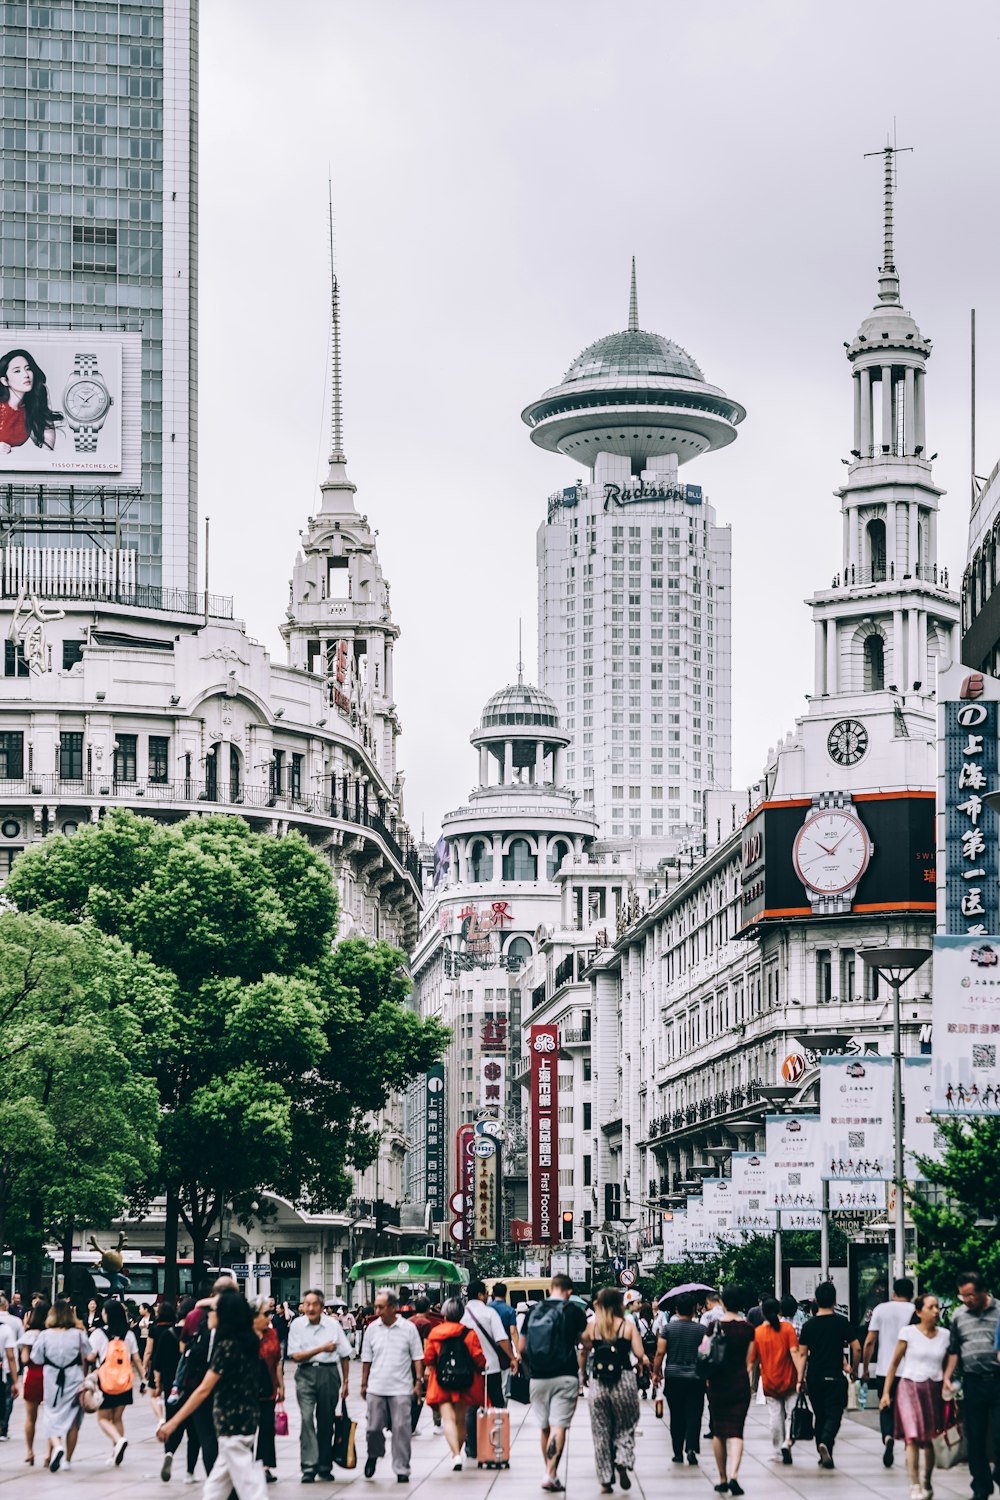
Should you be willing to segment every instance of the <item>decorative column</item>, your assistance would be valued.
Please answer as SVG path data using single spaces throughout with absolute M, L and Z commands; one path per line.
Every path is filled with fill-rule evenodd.
M 904 615 L 902 609 L 894 609 L 893 614 L 892 676 L 898 686 L 905 691 L 906 671 L 904 633 Z
M 911 501 L 908 506 L 908 529 L 909 543 L 908 554 L 909 572 L 912 577 L 917 577 L 919 573 L 919 507 L 916 501 Z
M 921 610 L 917 612 L 918 630 L 918 649 L 917 664 L 912 682 L 920 679 L 924 693 L 928 690 L 929 665 L 928 652 L 928 618 L 925 611 Z
M 480 786 L 484 787 L 488 786 L 489 778 L 489 751 L 488 747 L 485 743 L 479 746 L 479 776 Z
M 513 780 L 513 742 L 507 739 L 504 744 L 503 784 L 508 786 L 512 784 Z
M 894 575 L 898 578 L 901 573 L 900 562 L 898 554 L 896 501 L 890 498 L 886 505 L 886 580 Z
M 838 624 L 836 620 L 831 619 L 826 622 L 827 665 L 826 678 L 826 692 L 831 695 L 835 695 L 838 691 Z
M 919 654 L 919 612 L 915 609 L 907 610 L 908 637 L 908 672 L 905 683 L 898 684 L 904 692 L 909 691 L 914 681 L 922 679 Z
M 853 375 L 854 421 L 853 427 L 854 431 L 854 449 L 863 452 L 861 443 L 862 429 L 862 398 L 861 373 L 856 370 Z
M 547 880 L 548 838 L 548 833 L 542 832 L 538 836 L 537 859 L 537 877 L 539 881 Z
M 543 785 L 544 779 L 545 743 L 542 739 L 536 742 L 535 767 L 534 776 L 536 785 Z
M 815 654 L 814 669 L 815 693 L 819 698 L 827 693 L 826 680 L 825 631 L 826 631 L 825 622 L 817 619 L 814 623 L 815 631 Z
M 893 423 L 892 366 L 882 366 L 881 373 L 882 401 L 882 450 L 891 452 L 893 444 Z
M 904 455 L 912 455 L 916 443 L 915 432 L 914 408 L 915 390 L 915 372 L 913 367 L 907 366 L 905 372 L 905 389 L 904 434 L 903 449 Z
M 916 370 L 915 375 L 915 447 L 921 447 L 921 457 L 925 456 L 926 446 L 925 421 L 925 374 L 923 370 Z
M 929 510 L 927 514 L 928 532 L 928 563 L 933 577 L 933 570 L 937 563 L 937 546 L 938 542 L 937 531 L 938 515 L 935 510 Z
M 872 453 L 873 440 L 872 423 L 872 404 L 871 373 L 870 369 L 863 369 L 859 375 L 861 400 L 861 435 L 860 450 L 863 457 L 870 457 Z

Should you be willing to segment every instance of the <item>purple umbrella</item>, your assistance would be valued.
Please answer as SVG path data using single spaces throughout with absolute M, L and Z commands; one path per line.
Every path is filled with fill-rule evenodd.
M 711 1292 L 715 1290 L 713 1287 L 700 1283 L 687 1283 L 681 1284 L 660 1295 L 665 1299 L 667 1299 L 686 1294 L 702 1292 Z

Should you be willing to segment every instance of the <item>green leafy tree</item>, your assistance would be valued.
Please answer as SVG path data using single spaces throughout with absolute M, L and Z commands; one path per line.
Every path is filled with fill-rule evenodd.
M 1000 1201 L 1000 1122 L 992 1119 L 964 1119 L 941 1117 L 936 1123 L 946 1145 L 941 1157 L 920 1160 L 926 1183 L 917 1186 L 911 1194 L 910 1209 L 917 1229 L 917 1267 L 921 1282 L 947 1295 L 954 1295 L 955 1278 L 962 1269 L 978 1268 L 994 1288 L 1000 1286 L 1000 1237 L 997 1232 L 998 1208 Z
M 162 826 L 123 810 L 65 839 L 52 839 L 21 856 L 6 887 L 17 907 L 69 922 L 88 920 L 171 972 L 176 984 L 174 1014 L 153 1055 L 161 1108 L 159 1177 L 146 1191 L 167 1193 L 167 1263 L 175 1261 L 177 1216 L 191 1236 L 195 1261 L 203 1265 L 209 1237 L 227 1201 L 247 1216 L 263 1188 L 320 1208 L 340 1205 L 349 1190 L 349 1168 L 367 1166 L 378 1150 L 369 1115 L 440 1055 L 449 1034 L 435 1022 L 423 1022 L 404 1004 L 409 987 L 402 954 L 383 943 L 352 940 L 331 951 L 337 915 L 336 895 L 328 866 L 297 833 L 281 839 L 253 833 L 242 819 L 216 816 Z
M 158 1096 L 149 1072 L 150 1034 L 170 1023 L 173 979 L 87 923 L 71 926 L 41 918 L 8 913 L 0 917 L 0 1150 L 0 1244 L 10 1240 L 38 1260 L 43 1234 L 54 1234 L 68 1247 L 75 1223 L 107 1220 L 121 1211 L 130 1192 L 151 1175 L 157 1159 Z

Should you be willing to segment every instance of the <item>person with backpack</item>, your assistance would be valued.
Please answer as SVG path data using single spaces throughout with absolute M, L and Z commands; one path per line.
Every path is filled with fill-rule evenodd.
M 788 1465 L 792 1463 L 791 1417 L 805 1368 L 805 1356 L 798 1348 L 798 1336 L 791 1321 L 780 1316 L 780 1304 L 775 1297 L 766 1297 L 761 1301 L 762 1322 L 755 1330 L 755 1342 L 750 1358 L 759 1362 L 761 1381 L 770 1418 L 773 1461 Z
M 457 1297 L 443 1303 L 440 1320 L 428 1330 L 424 1348 L 424 1364 L 426 1375 L 426 1403 L 439 1418 L 453 1457 L 453 1469 L 459 1471 L 463 1467 L 462 1446 L 466 1433 L 467 1412 L 475 1413 L 484 1399 L 487 1360 L 477 1331 L 463 1324 L 463 1305 Z
M 98 1424 L 112 1444 L 112 1453 L 108 1463 L 115 1466 L 122 1464 L 127 1444 L 124 1426 L 124 1409 L 133 1404 L 133 1386 L 136 1375 L 142 1381 L 143 1367 L 135 1334 L 130 1330 L 128 1317 L 124 1304 L 110 1299 L 104 1306 L 102 1314 L 103 1327 L 95 1328 L 90 1336 L 90 1345 L 97 1362 L 97 1382 L 104 1398 L 98 1412 Z
M 701 1423 L 705 1397 L 705 1381 L 697 1366 L 698 1349 L 706 1333 L 703 1325 L 695 1320 L 696 1304 L 694 1296 L 683 1294 L 675 1299 L 673 1316 L 661 1325 L 654 1362 L 653 1384 L 658 1386 L 662 1372 L 664 1393 L 669 1413 L 674 1464 L 682 1464 L 686 1456 L 689 1465 L 696 1466 L 700 1449 Z
M 392 1428 L 392 1464 L 398 1483 L 408 1483 L 411 1451 L 411 1400 L 420 1395 L 423 1376 L 423 1344 L 418 1332 L 407 1319 L 400 1317 L 397 1295 L 385 1288 L 377 1293 L 374 1306 L 376 1317 L 367 1329 L 362 1364 L 361 1394 L 367 1405 L 367 1454 L 364 1477 L 373 1479 L 378 1460 L 385 1454 L 385 1429 Z
M 594 1302 L 594 1320 L 583 1330 L 579 1354 L 579 1366 L 584 1387 L 592 1386 L 589 1405 L 597 1475 L 603 1494 L 612 1493 L 616 1471 L 622 1490 L 631 1489 L 630 1473 L 635 1463 L 635 1435 L 640 1413 L 636 1368 L 647 1372 L 650 1364 L 635 1320 L 626 1317 L 622 1293 L 618 1288 L 608 1287 L 599 1292 Z M 592 1373 L 588 1378 L 587 1363 L 592 1353 Z
M 503 1389 L 503 1376 L 505 1369 L 517 1369 L 517 1359 L 503 1321 L 498 1313 L 487 1304 L 487 1289 L 483 1280 L 473 1280 L 468 1284 L 466 1307 L 461 1319 L 463 1326 L 474 1329 L 478 1336 L 486 1361 L 484 1405 L 502 1409 L 506 1406 Z M 470 1406 L 466 1412 L 466 1456 L 471 1459 L 477 1459 L 477 1437 L 476 1433 L 477 1407 Z
M 551 1279 L 549 1296 L 542 1302 L 533 1304 L 526 1315 L 520 1338 L 520 1351 L 529 1372 L 531 1408 L 539 1425 L 545 1473 L 542 1489 L 548 1492 L 560 1492 L 565 1488 L 557 1473 L 568 1429 L 575 1413 L 580 1387 L 576 1348 L 587 1325 L 587 1314 L 578 1302 L 572 1301 L 573 1281 L 561 1272 Z

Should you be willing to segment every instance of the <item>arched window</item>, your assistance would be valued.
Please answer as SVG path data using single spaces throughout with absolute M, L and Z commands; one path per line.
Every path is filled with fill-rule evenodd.
M 491 846 L 482 840 L 477 840 L 472 845 L 469 856 L 470 872 L 470 878 L 473 883 L 479 883 L 491 880 L 493 875 L 493 856 Z
M 547 876 L 549 880 L 553 880 L 557 874 L 560 864 L 569 852 L 569 844 L 564 840 L 558 839 L 548 845 L 547 858 Z
M 876 518 L 869 521 L 866 528 L 872 582 L 884 581 L 886 577 L 886 531 L 885 522 L 881 519 Z
M 508 970 L 515 971 L 520 969 L 532 956 L 531 944 L 527 938 L 518 936 L 513 938 L 507 943 L 504 954 Z
M 524 839 L 513 839 L 503 857 L 503 880 L 508 881 L 534 881 L 537 877 L 537 861 L 529 843 Z
M 884 668 L 884 639 L 879 633 L 873 633 L 866 638 L 864 644 L 864 691 L 882 691 L 885 685 Z

